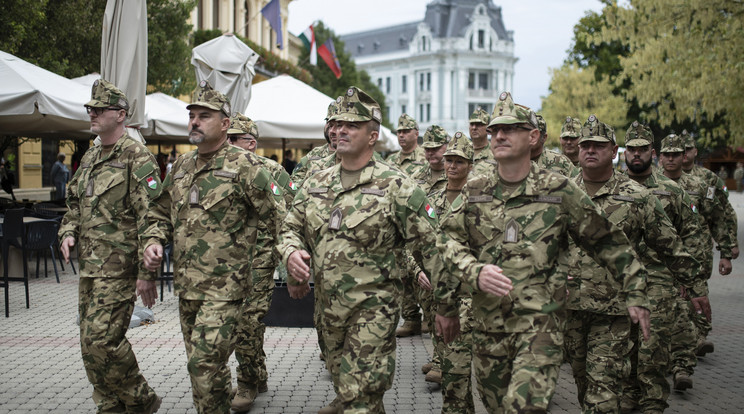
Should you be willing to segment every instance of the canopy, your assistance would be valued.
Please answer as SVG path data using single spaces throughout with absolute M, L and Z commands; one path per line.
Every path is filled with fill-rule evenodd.
M 288 75 L 281 75 L 271 79 L 257 83 L 253 87 L 253 96 L 244 113 L 257 123 L 260 135 L 259 147 L 276 147 L 280 142 L 268 142 L 264 140 L 287 138 L 286 147 L 306 146 L 309 142 L 320 144 L 326 143 L 323 135 L 328 105 L 334 100 L 308 85 Z M 387 128 L 381 127 L 381 135 L 377 146 L 378 150 L 396 151 L 400 149 L 394 134 Z
M 27 62 L 10 54 L 0 51 L 0 125 L 0 134 L 34 137 L 69 138 L 87 139 L 91 137 L 89 118 L 83 105 L 90 100 L 90 88 Z

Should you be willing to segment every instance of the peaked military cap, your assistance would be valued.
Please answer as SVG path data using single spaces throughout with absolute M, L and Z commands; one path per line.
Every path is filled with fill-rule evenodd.
M 398 121 L 397 130 L 402 130 L 413 129 L 418 130 L 419 128 L 416 120 L 409 115 L 404 113 L 399 117 Z
M 329 105 L 327 109 L 327 115 L 325 119 L 327 121 L 329 121 L 333 115 L 337 114 L 338 110 L 338 105 L 337 101 L 332 101 Z M 340 96 L 336 99 L 341 98 Z
M 463 158 L 471 162 L 473 161 L 474 153 L 474 149 L 470 139 L 466 137 L 466 135 L 459 131 L 455 133 L 453 138 L 450 142 L 443 156 L 458 156 Z
M 649 127 L 638 122 L 639 121 L 634 121 L 626 132 L 625 139 L 625 143 L 626 147 L 640 147 L 650 145 L 652 145 L 654 140 L 653 134 Z
M 470 116 L 469 123 L 482 123 L 488 125 L 490 121 L 490 116 L 487 111 L 483 110 L 481 107 L 477 107 L 474 112 Z
M 536 114 L 536 116 L 538 124 L 538 128 L 541 133 L 541 134 L 546 135 L 547 133 L 547 127 L 545 119 L 540 114 Z
M 491 119 L 488 125 L 489 126 L 504 124 L 513 124 L 526 123 L 537 129 L 539 127 L 537 117 L 534 111 L 524 105 L 515 104 L 510 93 L 508 92 L 502 92 L 496 105 L 491 115 Z
M 347 91 L 346 94 L 337 98 L 336 102 L 338 106 L 338 112 L 328 120 L 334 120 L 352 122 L 364 122 L 373 120 L 381 124 L 382 116 L 379 104 L 370 96 L 362 90 L 354 86 L 350 86 Z
M 593 113 L 584 124 L 581 130 L 581 136 L 580 134 L 579 144 L 586 141 L 601 142 L 609 142 L 615 145 L 616 141 L 615 133 L 613 128 L 606 124 L 601 122 L 597 118 Z
M 238 112 L 231 118 L 230 126 L 227 132 L 229 134 L 249 134 L 256 139 L 260 138 L 259 137 L 258 129 L 256 123 L 246 116 Z
M 674 134 L 669 134 L 662 140 L 660 153 L 685 152 L 685 146 L 683 138 L 681 136 Z
M 220 92 L 212 88 L 208 81 L 204 80 L 203 79 L 193 93 L 191 103 L 186 107 L 189 109 L 194 106 L 199 106 L 214 110 L 219 111 L 229 117 L 231 116 L 231 106 L 228 97 Z
M 696 148 L 696 144 L 694 138 L 686 129 L 682 131 L 681 136 L 684 144 L 684 148 L 687 149 Z
M 579 138 L 581 133 L 581 124 L 580 120 L 576 117 L 567 116 L 565 121 L 561 129 L 560 138 Z
M 445 130 L 441 126 L 437 125 L 431 125 L 426 131 L 423 137 L 422 148 L 437 148 L 449 142 L 451 138 Z
M 118 107 L 127 111 L 129 110 L 129 105 L 127 97 L 120 89 L 110 82 L 103 79 L 98 79 L 93 84 L 91 94 L 91 100 L 84 105 L 87 107 L 95 107 L 99 108 L 108 107 Z

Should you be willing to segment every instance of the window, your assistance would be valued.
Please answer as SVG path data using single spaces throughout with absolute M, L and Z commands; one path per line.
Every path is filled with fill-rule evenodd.
M 488 90 L 488 73 L 483 72 L 478 74 L 478 89 Z
M 199 0 L 197 8 L 198 20 L 198 29 L 205 29 L 205 15 L 204 4 L 204 0 Z
M 383 82 L 382 78 L 378 78 L 377 81 L 377 85 L 380 90 L 381 88 L 382 90 Z
M 219 13 L 220 11 L 220 0 L 213 0 L 212 12 L 213 16 L 212 29 L 219 29 L 220 27 Z
M 476 76 L 475 72 L 469 72 L 468 81 L 468 89 L 472 90 L 475 89 L 475 82 Z
M 431 118 L 431 105 L 432 104 L 428 103 L 426 105 L 426 122 L 429 122 Z
M 403 114 L 407 113 L 407 108 L 405 104 L 403 105 L 401 105 L 401 114 Z
M 478 48 L 483 49 L 485 45 L 485 34 L 484 30 L 478 30 Z
M 426 90 L 429 91 L 431 90 L 431 73 L 429 72 L 427 72 L 426 77 Z
M 470 71 L 468 75 L 468 90 L 490 90 L 489 86 L 490 72 L 484 71 Z
M 386 84 L 385 86 L 386 92 L 388 95 L 391 91 L 391 79 L 390 77 L 386 77 Z
M 419 112 L 418 117 L 421 122 L 425 122 L 424 119 L 424 104 L 419 104 Z
M 406 93 L 407 91 L 407 75 L 402 75 L 401 84 L 401 89 L 402 93 Z
M 425 79 L 425 75 L 424 73 L 420 73 L 419 78 L 419 91 L 424 91 Z

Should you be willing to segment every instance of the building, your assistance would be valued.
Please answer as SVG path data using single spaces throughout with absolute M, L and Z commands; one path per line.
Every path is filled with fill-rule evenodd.
M 433 124 L 438 124 L 452 134 L 456 131 L 467 131 L 469 115 L 479 106 L 490 113 L 501 91 L 512 91 L 515 64 L 513 31 L 506 30 L 500 8 L 488 0 L 436 0 L 428 3 L 424 20 L 341 36 L 347 52 L 351 54 L 358 68 L 366 70 L 386 96 L 388 118 L 393 122 L 404 112 L 417 119 L 421 131 Z

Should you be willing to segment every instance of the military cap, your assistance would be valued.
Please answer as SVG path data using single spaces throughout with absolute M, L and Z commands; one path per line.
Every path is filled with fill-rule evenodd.
M 451 138 L 445 130 L 441 126 L 435 125 L 431 125 L 426 131 L 423 137 L 422 148 L 437 148 L 449 142 Z
M 530 108 L 514 103 L 510 93 L 508 92 L 503 92 L 499 97 L 499 101 L 496 105 L 491 115 L 491 119 L 488 125 L 489 126 L 504 124 L 513 124 L 526 123 L 537 129 L 538 127 L 538 121 L 535 112 L 530 109 Z
M 258 140 L 259 136 L 258 129 L 256 123 L 246 116 L 238 112 L 236 112 L 234 116 L 230 120 L 230 126 L 227 132 L 229 134 L 249 134 Z
M 373 120 L 381 124 L 382 116 L 379 104 L 370 96 L 362 90 L 354 86 L 350 86 L 347 91 L 346 94 L 337 98 L 336 102 L 338 106 L 338 110 L 336 114 L 331 116 L 328 120 L 354 122 L 364 122 Z
M 661 148 L 660 152 L 662 153 L 685 152 L 685 146 L 684 141 L 681 136 L 674 134 L 670 134 L 663 139 L 661 143 Z
M 459 131 L 455 133 L 453 138 L 449 144 L 446 151 L 445 150 L 444 156 L 450 155 L 451 156 L 458 156 L 466 159 L 471 162 L 473 161 L 474 153 L 474 149 L 470 139 L 467 138 L 466 135 Z
M 579 138 L 581 131 L 581 124 L 580 120 L 576 117 L 567 116 L 565 121 L 561 129 L 560 138 Z
M 684 148 L 687 149 L 696 148 L 696 144 L 694 138 L 686 129 L 682 131 L 681 136 L 684 144 Z
M 419 130 L 416 120 L 409 115 L 404 113 L 399 117 L 398 122 L 397 130 L 408 130 L 406 129 Z
M 213 89 L 209 83 L 203 79 L 193 93 L 191 103 L 186 107 L 189 109 L 194 106 L 199 106 L 218 111 L 220 111 L 224 114 L 229 117 L 231 116 L 231 106 L 228 97 L 218 91 Z
M 616 141 L 615 134 L 613 128 L 606 124 L 601 122 L 597 119 L 596 115 L 592 114 L 589 117 L 586 123 L 582 126 L 579 144 L 586 141 L 601 142 L 609 142 L 615 145 Z
M 332 101 L 329 105 L 327 109 L 327 115 L 325 119 L 327 121 L 329 121 L 333 115 L 335 115 L 338 111 L 338 105 L 337 101 Z
M 653 134 L 649 127 L 638 122 L 639 121 L 634 121 L 631 125 L 626 132 L 625 139 L 626 147 L 640 147 L 650 145 L 653 143 L 654 139 Z
M 490 115 L 484 110 L 480 107 L 477 107 L 474 112 L 470 116 L 469 123 L 482 123 L 488 125 L 490 121 Z
M 538 128 L 542 135 L 548 134 L 547 133 L 547 127 L 546 123 L 544 119 L 541 114 L 536 114 L 536 116 L 538 124 Z
M 101 108 L 105 107 L 118 107 L 127 111 L 129 110 L 129 104 L 126 95 L 118 88 L 113 84 L 103 79 L 98 79 L 93 84 L 91 94 L 91 100 L 83 106 Z

